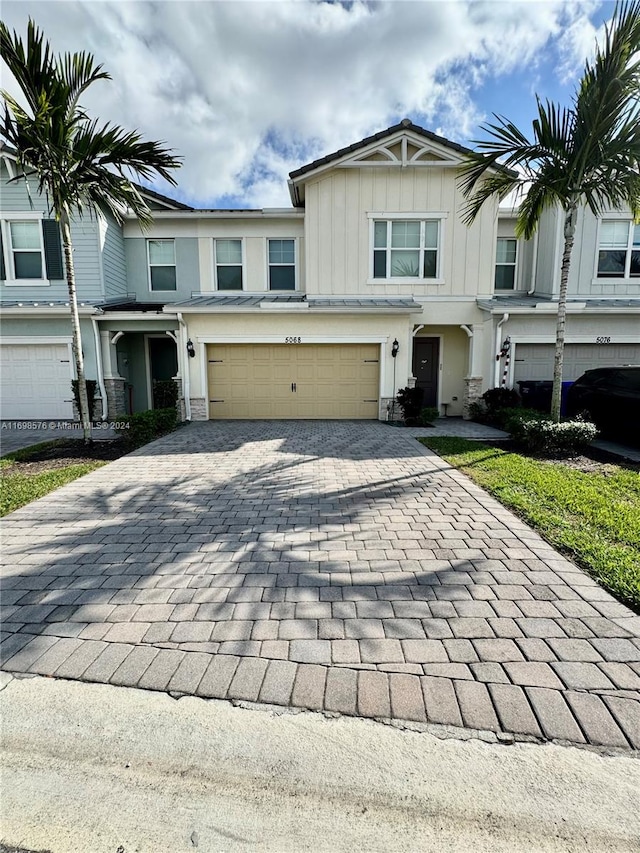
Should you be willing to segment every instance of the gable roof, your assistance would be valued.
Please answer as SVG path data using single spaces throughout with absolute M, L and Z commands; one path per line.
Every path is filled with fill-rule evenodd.
M 415 124 L 410 119 L 406 118 L 399 123 L 330 154 L 316 160 L 289 173 L 289 177 L 294 179 L 313 171 L 318 168 L 341 158 L 348 154 L 358 151 L 376 142 L 387 138 L 403 130 L 409 130 L 437 144 L 451 149 L 465 156 L 472 154 L 472 150 L 433 133 Z
M 337 151 L 315 160 L 289 173 L 289 191 L 294 207 L 304 207 L 304 186 L 308 176 L 332 167 L 388 166 L 438 166 L 459 168 L 474 152 L 468 148 L 429 131 L 415 124 L 410 119 L 406 118 L 400 122 Z M 498 164 L 494 168 L 516 177 L 517 173 Z M 384 144 L 393 137 L 398 137 L 392 144 Z M 358 152 L 364 152 L 362 157 L 358 157 Z M 410 147 L 414 153 L 409 152 Z

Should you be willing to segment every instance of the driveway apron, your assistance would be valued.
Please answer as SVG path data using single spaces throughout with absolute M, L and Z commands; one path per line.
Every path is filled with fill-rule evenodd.
M 374 422 L 283 422 L 194 423 L 15 512 L 4 520 L 1 657 L 3 670 L 117 684 L 203 697 L 268 703 L 383 719 L 463 727 L 508 737 L 543 739 L 626 749 L 640 749 L 640 620 L 514 515 L 404 431 Z

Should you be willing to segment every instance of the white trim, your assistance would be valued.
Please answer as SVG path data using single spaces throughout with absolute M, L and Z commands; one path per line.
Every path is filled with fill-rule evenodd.
M 99 321 L 105 321 L 112 322 L 115 320 L 130 321 L 134 320 L 143 322 L 148 321 L 165 323 L 169 320 L 177 320 L 177 312 L 170 310 L 166 311 L 162 310 L 151 312 L 147 311 L 131 312 L 103 311 L 98 318 Z
M 104 382 L 104 374 L 102 356 L 102 346 L 100 334 L 95 317 L 91 317 L 91 321 L 93 328 L 96 352 L 96 365 L 97 379 L 101 394 L 102 412 L 102 421 L 106 420 L 108 411 L 106 389 Z
M 45 344 L 49 345 L 56 344 L 66 344 L 71 345 L 73 339 L 69 336 L 9 336 L 3 335 L 0 341 L 0 345 L 9 345 L 14 344 L 18 345 L 31 344 L 35 345 L 40 344 Z
M 145 366 L 148 406 L 149 410 L 153 408 L 152 382 L 150 351 L 149 343 L 150 339 L 154 339 L 167 340 L 167 332 L 162 334 L 151 331 L 143 332 L 145 356 Z M 180 377 L 180 369 L 181 369 L 179 356 L 177 350 L 177 342 L 175 338 L 170 337 L 176 347 L 177 369 L 177 373 L 173 378 Z
M 399 211 L 375 211 L 366 213 L 369 219 L 411 220 L 436 219 L 447 219 L 449 214 L 448 211 L 426 211 L 422 212 L 418 211 L 407 212 Z
M 640 344 L 640 332 L 637 334 L 616 334 L 615 332 L 606 336 L 611 338 L 610 344 L 598 344 L 596 338 L 601 336 L 594 333 L 587 335 L 583 334 L 577 335 L 566 335 L 565 340 L 565 344 L 592 344 L 595 346 L 604 347 L 614 344 Z M 520 334 L 510 334 L 512 344 L 555 344 L 556 339 L 554 334 L 545 334 L 533 335 L 522 333 Z
M 280 335 L 201 335 L 196 337 L 196 341 L 201 345 L 214 344 L 286 344 L 285 339 L 288 335 L 282 334 Z M 350 344 L 370 343 L 383 344 L 389 340 L 389 336 L 373 335 L 362 335 L 358 336 L 346 335 L 329 336 L 325 335 L 299 335 L 302 339 L 301 344 L 290 344 L 290 346 L 299 346 L 307 344 Z
M 284 237 L 264 236 L 265 244 L 266 277 L 265 284 L 267 293 L 293 293 L 298 292 L 299 288 L 298 241 L 296 237 Z M 270 287 L 270 269 L 272 265 L 269 260 L 269 244 L 271 240 L 290 241 L 294 242 L 294 260 L 293 264 L 294 270 L 294 289 L 279 289 Z M 290 267 L 292 264 L 273 264 L 274 267 Z
M 173 294 L 177 292 L 177 271 L 175 238 L 171 237 L 147 237 L 145 241 L 146 245 L 147 267 L 148 288 L 150 293 L 157 293 L 162 294 L 169 293 Z M 158 264 L 154 263 L 153 266 L 164 266 L 168 267 L 173 266 L 175 272 L 176 282 L 176 287 L 169 290 L 157 290 L 152 288 L 151 275 L 151 264 L 149 248 L 152 241 L 155 242 L 171 242 L 173 246 L 174 261 L 173 264 Z
M 618 215 L 604 215 L 598 218 L 597 223 L 593 278 L 591 282 L 592 286 L 617 284 L 632 285 L 640 286 L 640 276 L 632 276 L 630 271 L 633 248 L 633 240 L 636 224 L 630 214 L 623 214 L 617 211 Z M 602 247 L 600 241 L 601 227 L 604 221 L 627 221 L 628 228 L 627 235 L 627 244 L 625 250 L 625 272 L 624 276 L 598 275 L 599 254 L 601 250 L 611 252 L 612 248 Z M 622 251 L 621 247 L 618 251 Z
M 406 214 L 390 212 L 366 212 L 369 220 L 369 273 L 366 285 L 388 284 L 411 285 L 437 285 L 446 283 L 442 274 L 443 262 L 443 248 L 445 244 L 445 221 L 447 217 L 447 212 L 411 212 Z M 391 254 L 392 250 L 390 222 L 418 221 L 420 225 L 420 244 L 417 250 L 419 254 L 419 271 L 423 270 L 425 251 L 433 251 L 433 247 L 425 247 L 425 221 L 437 222 L 438 230 L 436 252 L 436 275 L 432 278 L 428 278 L 421 275 L 397 277 L 391 276 Z M 384 249 L 386 257 L 386 274 L 384 278 L 374 278 L 375 254 L 375 221 L 385 221 L 387 225 L 387 235 Z M 383 249 L 379 246 L 378 251 Z
M 519 287 L 521 277 L 519 268 L 520 242 L 515 236 L 498 236 L 496 238 L 496 254 L 494 266 L 494 293 L 500 295 L 507 294 L 505 295 L 521 292 L 525 288 Z M 512 240 L 516 243 L 515 259 L 513 263 L 498 262 L 497 257 L 497 245 L 500 240 Z M 498 266 L 505 267 L 509 267 L 513 266 L 514 273 L 513 284 L 513 288 L 497 288 L 495 281 Z
M 3 283 L 7 287 L 47 287 L 51 285 L 51 280 L 47 278 L 47 268 L 42 223 L 44 219 L 44 212 L 34 212 L 24 213 L 3 211 L 1 215 L 0 226 L 2 233 L 2 245 L 6 278 Z M 38 231 L 39 237 L 42 277 L 37 279 L 20 279 L 16 278 L 15 270 L 14 253 L 22 250 L 14 250 L 11 235 L 10 222 L 41 222 Z
M 244 237 L 221 236 L 211 238 L 213 242 L 213 292 L 227 293 L 232 294 L 238 294 L 247 292 L 245 288 L 247 283 L 246 270 L 246 250 Z M 241 272 L 242 286 L 239 290 L 221 289 L 218 286 L 218 280 L 217 269 L 218 265 L 217 258 L 217 241 L 227 241 L 225 242 L 238 241 L 241 243 Z M 237 264 L 220 264 L 220 266 L 233 267 L 237 266 Z

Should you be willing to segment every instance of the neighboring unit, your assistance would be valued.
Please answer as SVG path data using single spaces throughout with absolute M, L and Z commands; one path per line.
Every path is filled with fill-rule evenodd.
M 103 417 L 154 407 L 154 381 L 174 378 L 179 382 L 183 414 L 187 419 L 282 418 L 386 418 L 398 389 L 415 384 L 424 390 L 424 406 L 438 406 L 444 415 L 467 415 L 469 404 L 494 385 L 534 379 L 551 380 L 562 241 L 561 213 L 549 210 L 531 242 L 514 238 L 516 210 L 486 204 L 472 227 L 461 224 L 463 198 L 457 183 L 467 150 L 406 121 L 290 173 L 291 208 L 263 210 L 195 210 L 146 190 L 155 223 L 145 233 L 132 216 L 121 227 L 98 214 L 73 223 L 73 238 L 87 377 L 98 380 Z M 59 234 L 42 199 L 31 206 L 24 182 L 7 183 L 14 169 L 10 151 L 2 151 L 2 417 L 16 419 L 71 417 L 72 362 L 69 352 L 71 336 Z M 640 231 L 628 212 L 613 211 L 598 220 L 585 210 L 579 221 L 569 286 L 565 379 L 575 379 L 588 368 L 640 362 Z

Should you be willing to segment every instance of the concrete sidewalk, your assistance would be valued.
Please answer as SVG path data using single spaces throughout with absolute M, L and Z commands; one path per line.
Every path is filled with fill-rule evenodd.
M 376 423 L 272 422 L 207 423 L 189 426 L 111 464 L 5 518 L 2 662 L 7 670 L 211 697 L 265 702 L 374 718 L 445 724 L 517 737 L 630 749 L 640 749 L 640 619 L 468 479 L 418 443 L 408 431 Z
M 380 853 L 467 853 L 471 850 L 511 853 L 635 852 L 640 832 L 637 793 L 640 788 L 640 762 L 630 757 L 606 757 L 582 750 L 522 744 L 509 746 L 454 737 L 461 729 L 412 731 L 345 717 L 329 719 L 317 713 L 295 713 L 272 707 L 247 708 L 189 697 L 177 702 L 164 694 L 38 678 L 12 680 L 0 693 L 3 733 L 3 842 L 55 853 L 113 853 L 117 850 L 159 853 L 193 850 L 334 853 L 368 850 Z

